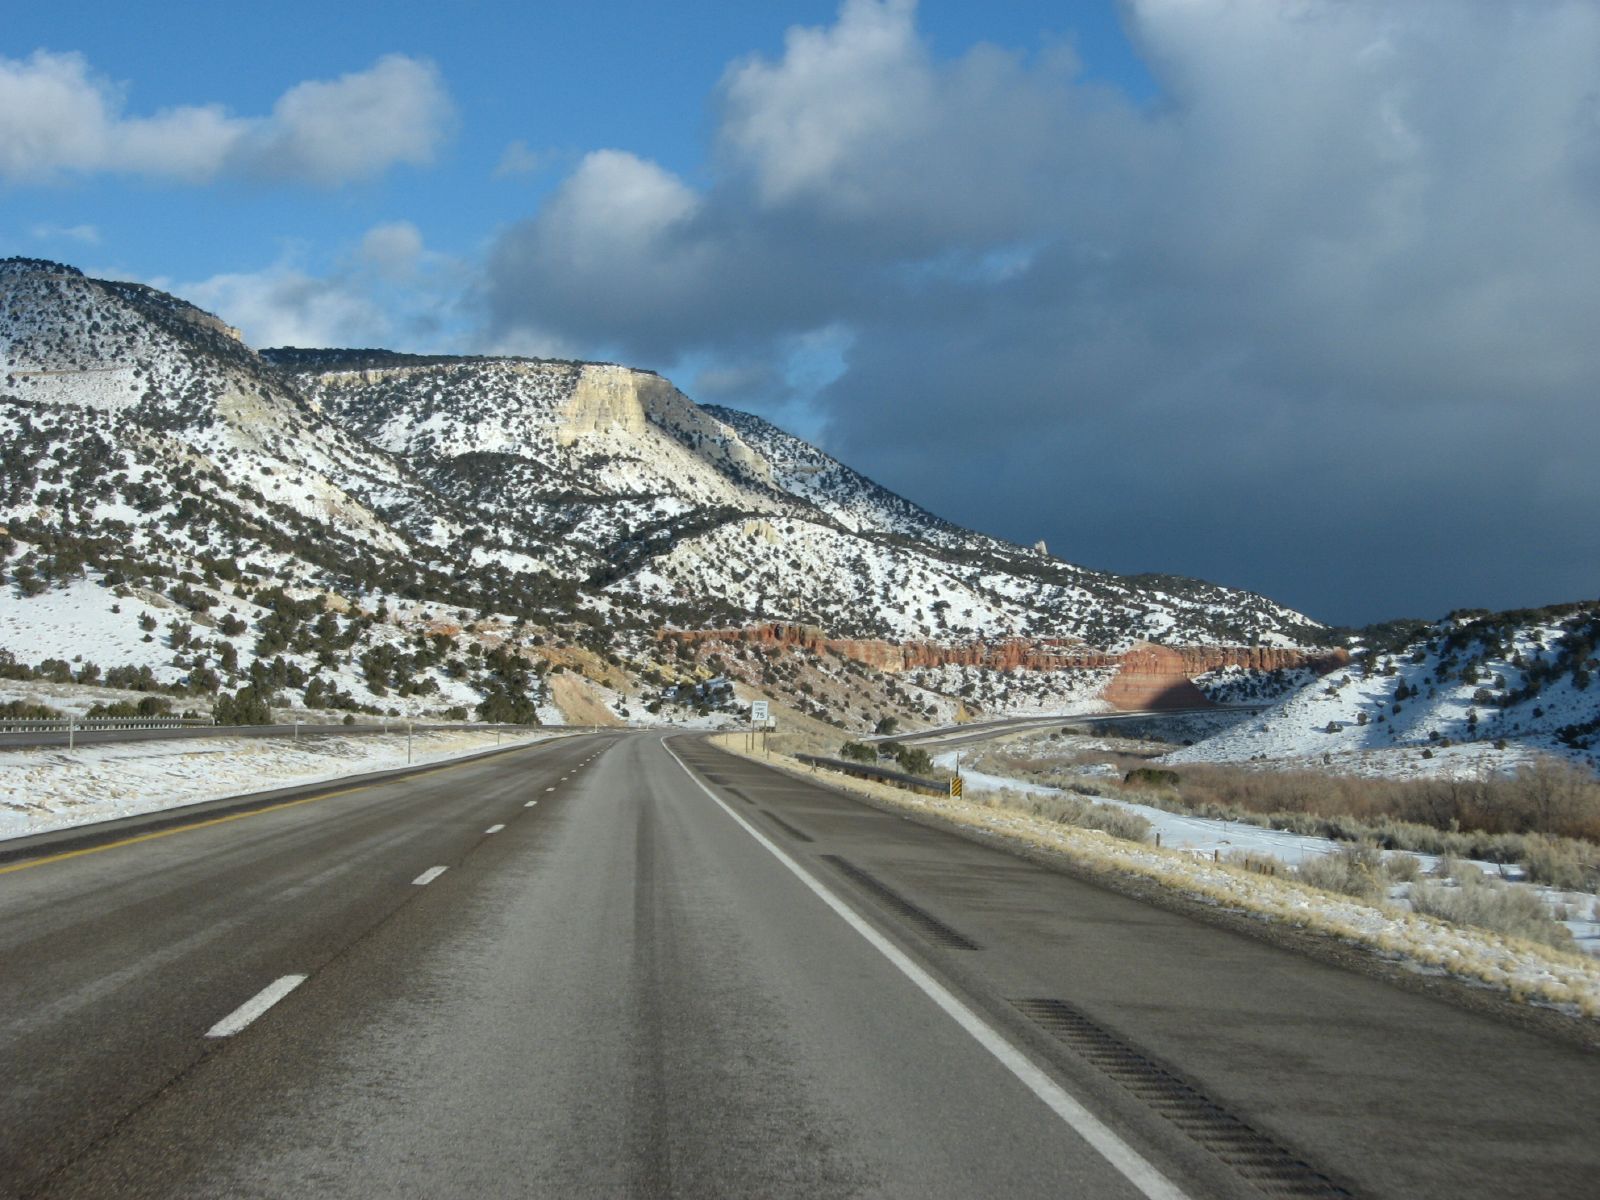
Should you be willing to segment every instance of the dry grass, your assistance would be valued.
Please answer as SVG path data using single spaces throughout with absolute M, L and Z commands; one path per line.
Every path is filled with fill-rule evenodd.
M 1573 948 L 1573 939 L 1569 930 L 1555 919 L 1538 896 L 1525 889 L 1505 885 L 1484 875 L 1474 868 L 1468 867 L 1457 875 L 1457 884 L 1423 883 L 1411 888 L 1410 899 L 1413 911 L 1433 916 L 1454 923 L 1474 926 L 1505 935 L 1564 949 Z
M 549 677 L 552 700 L 562 713 L 568 723 L 574 725 L 617 726 L 623 723 L 594 690 L 588 680 L 567 671 Z
M 1049 821 L 1100 830 L 1116 837 L 1135 842 L 1146 842 L 1150 839 L 1151 823 L 1137 814 L 1116 806 L 1098 804 L 1069 794 L 1043 795 L 1007 789 L 974 793 L 974 798 L 991 805 L 1013 809 Z

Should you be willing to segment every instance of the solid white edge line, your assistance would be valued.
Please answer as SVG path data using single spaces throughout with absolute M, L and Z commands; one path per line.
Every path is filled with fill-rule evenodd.
M 505 824 L 496 824 L 489 827 L 485 830 L 485 834 L 494 834 L 500 832 L 505 828 Z
M 229 1037 L 243 1030 L 307 979 L 306 974 L 282 976 L 210 1028 L 205 1036 L 209 1038 Z
M 436 866 L 429 869 L 412 881 L 415 886 L 426 886 L 443 874 L 448 868 L 445 866 Z
M 770 853 L 1014 1075 L 1149 1200 L 1188 1200 L 1185 1193 L 1038 1067 L 1001 1034 L 869 924 L 843 901 L 709 789 L 663 739 L 662 745 L 691 781 L 760 845 Z

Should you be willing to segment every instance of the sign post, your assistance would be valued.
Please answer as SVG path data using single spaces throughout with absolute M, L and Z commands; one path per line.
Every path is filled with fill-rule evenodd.
M 764 727 L 768 719 L 769 709 L 769 701 L 765 700 L 751 702 L 750 717 L 750 732 L 748 749 L 753 753 L 755 749 L 755 731 L 759 724 Z

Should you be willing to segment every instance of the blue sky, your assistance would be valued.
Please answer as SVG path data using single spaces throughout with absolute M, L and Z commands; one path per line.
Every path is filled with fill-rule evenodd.
M 666 371 L 693 396 L 767 414 L 944 516 L 1102 568 L 1190 574 L 1259 590 L 1328 620 L 1350 622 L 1583 598 L 1600 592 L 1600 405 L 1600 294 L 1600 9 L 1588 2 L 1177 0 L 976 5 L 948 0 L 781 4 L 335 4 L 34 5 L 10 14 L 0 38 L 0 254 L 35 254 L 165 286 L 240 325 L 253 344 L 384 344 L 404 349 L 541 353 L 615 359 Z
M 753 4 L 608 2 L 543 4 L 463 2 L 451 6 L 447 20 L 432 6 L 371 2 L 253 5 L 177 1 L 159 7 L 70 1 L 8 13 L 0 54 L 18 61 L 39 50 L 82 55 L 92 74 L 119 94 L 126 116 L 218 103 L 240 117 L 262 116 L 294 84 L 361 72 L 386 55 L 403 55 L 435 64 L 452 111 L 427 167 L 401 165 L 375 178 L 319 187 L 222 179 L 203 186 L 115 174 L 60 172 L 49 186 L 11 187 L 3 195 L 10 216 L 1 232 L 7 253 L 43 252 L 51 243 L 104 270 L 183 281 L 263 267 L 288 255 L 314 269 L 329 269 L 380 222 L 411 221 L 434 251 L 467 257 L 479 254 L 497 228 L 535 212 L 541 198 L 586 152 L 607 146 L 632 150 L 692 180 L 705 171 L 714 87 L 728 65 L 751 54 L 779 55 L 791 24 L 827 25 L 837 14 L 836 1 Z M 1088 70 L 1140 95 L 1152 88 L 1110 2 L 1008 4 L 980 16 L 970 4 L 946 0 L 919 6 L 919 26 L 931 45 L 957 53 L 984 39 L 1030 54 L 1063 39 L 1082 45 Z M 496 172 L 513 143 L 532 152 L 531 170 Z

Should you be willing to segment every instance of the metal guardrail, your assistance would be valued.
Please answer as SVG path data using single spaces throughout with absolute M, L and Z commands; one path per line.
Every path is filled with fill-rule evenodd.
M 48 719 L 20 719 L 0 718 L 0 733 L 67 733 L 68 749 L 75 749 L 76 735 L 81 732 L 198 727 L 213 727 L 214 721 L 209 719 L 158 717 L 108 718 L 88 718 L 69 717 Z
M 0 733 L 66 733 L 68 748 L 74 750 L 77 734 L 86 732 L 195 727 L 213 727 L 214 721 L 210 719 L 159 717 L 152 716 L 125 718 L 86 718 L 74 717 L 39 719 L 0 718 Z
M 290 720 L 271 725 L 220 725 L 208 718 L 147 717 L 143 718 L 69 718 L 41 719 L 0 718 L 0 737 L 7 748 L 54 745 L 75 749 L 78 742 L 123 740 L 114 736 L 125 733 L 138 735 L 137 740 L 153 740 L 234 737 L 255 739 L 397 734 L 411 735 L 440 731 L 492 731 L 500 734 L 522 732 L 538 727 L 475 722 L 467 723 L 416 721 L 401 717 L 373 717 L 351 724 L 321 724 Z M 551 726 L 548 732 L 592 732 L 601 727 L 577 726 Z
M 53 732 L 128 729 L 210 727 L 215 723 L 209 718 L 173 718 L 151 717 L 117 718 L 83 718 L 74 717 L 40 719 L 0 718 L 0 732 Z
M 943 796 L 948 794 L 949 787 L 947 783 L 857 762 L 803 754 L 797 754 L 796 759 L 805 764 L 836 771 L 856 777 L 885 782 L 927 794 Z

